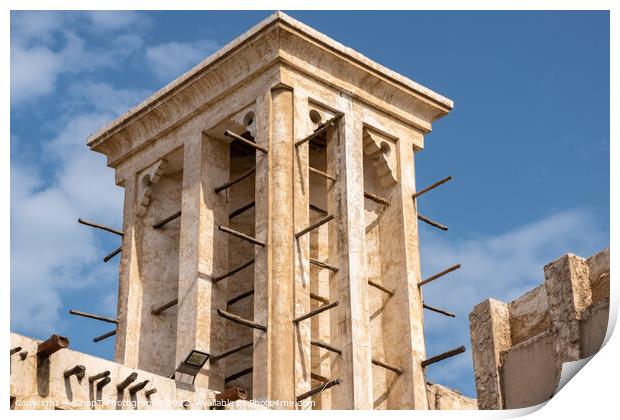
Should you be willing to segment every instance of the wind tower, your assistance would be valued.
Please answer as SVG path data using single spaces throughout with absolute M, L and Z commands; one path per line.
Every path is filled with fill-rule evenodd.
M 218 391 L 235 384 L 246 388 L 254 399 L 307 402 L 314 399 L 317 408 L 369 409 L 376 408 L 427 409 L 424 366 L 447 356 L 428 359 L 425 350 L 417 219 L 445 228 L 417 213 L 416 194 L 414 159 L 434 121 L 451 111 L 452 101 L 380 65 L 278 11 L 94 135 L 87 141 L 90 149 L 105 155 L 118 183 L 125 190 L 115 357 L 119 363 L 169 377 L 194 349 L 211 355 L 194 384 Z

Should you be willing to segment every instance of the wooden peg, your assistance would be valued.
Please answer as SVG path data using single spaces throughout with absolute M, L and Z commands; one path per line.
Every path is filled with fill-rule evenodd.
M 69 346 L 69 339 L 66 337 L 54 334 L 47 340 L 39 344 L 37 350 L 37 356 L 42 357 L 48 357 L 52 354 L 60 350 Z

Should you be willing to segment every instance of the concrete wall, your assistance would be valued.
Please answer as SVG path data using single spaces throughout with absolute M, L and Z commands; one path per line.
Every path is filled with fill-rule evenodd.
M 568 254 L 550 263 L 545 266 L 545 283 L 507 304 L 491 299 L 478 304 L 470 315 L 470 327 L 479 409 L 503 409 L 528 407 L 544 402 L 551 398 L 557 388 L 563 363 L 591 356 L 599 350 L 605 337 L 609 315 L 609 248 L 587 259 Z

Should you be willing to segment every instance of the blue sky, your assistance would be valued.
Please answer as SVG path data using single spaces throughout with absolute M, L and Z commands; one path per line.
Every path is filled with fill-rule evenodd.
M 543 265 L 569 251 L 586 257 L 609 245 L 609 16 L 607 12 L 287 12 L 294 17 L 376 61 L 456 101 L 452 114 L 437 122 L 426 140 L 426 149 L 416 156 L 418 187 L 452 174 L 456 180 L 419 199 L 420 212 L 450 226 L 448 233 L 421 226 L 422 273 L 427 276 L 459 261 L 464 268 L 424 288 L 426 303 L 458 313 L 456 320 L 426 313 L 427 353 L 432 355 L 469 342 L 467 315 L 474 305 L 489 296 L 508 301 L 543 281 Z M 113 185 L 113 172 L 105 166 L 105 158 L 88 151 L 85 142 L 87 136 L 270 14 L 270 12 L 12 12 L 11 19 L 11 330 L 43 339 L 53 332 L 69 335 L 72 348 L 112 359 L 113 339 L 93 345 L 91 338 L 112 329 L 111 325 L 67 315 L 69 307 L 115 317 L 118 258 L 103 265 L 101 258 L 120 244 L 117 237 L 76 224 L 78 216 L 121 227 L 122 191 Z M 429 379 L 475 396 L 470 351 L 429 368 Z

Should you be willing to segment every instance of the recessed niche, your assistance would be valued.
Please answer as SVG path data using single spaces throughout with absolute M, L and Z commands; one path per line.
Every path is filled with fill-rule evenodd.
M 317 111 L 313 109 L 309 111 L 309 115 L 310 119 L 313 123 L 317 124 L 321 123 L 322 119 L 322 118 L 321 114 Z
M 391 148 L 389 144 L 386 142 L 384 141 L 380 143 L 380 148 L 383 153 L 388 157 L 391 152 Z
M 255 118 L 254 112 L 250 111 L 244 117 L 243 122 L 245 126 L 250 126 L 254 121 L 254 116 Z

